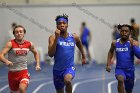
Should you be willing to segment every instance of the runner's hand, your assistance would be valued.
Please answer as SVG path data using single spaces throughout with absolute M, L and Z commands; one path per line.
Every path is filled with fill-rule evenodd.
M 40 66 L 36 66 L 36 71 L 40 71 L 41 69 L 41 67 Z
M 5 63 L 7 66 L 13 66 L 13 63 L 11 61 L 7 61 L 9 62 Z
M 111 71 L 111 66 L 106 66 L 106 71 L 109 72 Z
M 86 59 L 84 58 L 82 58 L 82 66 L 86 64 Z
M 56 38 L 60 37 L 60 35 L 61 31 L 57 29 L 55 32 L 55 34 Z

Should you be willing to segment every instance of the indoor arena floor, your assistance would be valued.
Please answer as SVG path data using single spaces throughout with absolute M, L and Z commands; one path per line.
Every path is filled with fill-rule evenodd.
M 75 79 L 74 77 L 72 84 L 73 82 L 73 93 L 118 93 L 117 90 L 117 82 L 115 78 L 114 73 L 115 72 L 114 67 L 112 67 L 112 71 L 109 73 L 105 71 L 105 65 L 98 65 L 94 63 L 93 64 L 89 64 L 84 66 L 78 65 L 76 65 L 76 74 Z M 34 67 L 36 66 L 32 65 L 29 65 L 28 70 L 29 68 L 30 76 L 30 83 L 27 90 L 27 93 L 56 93 L 53 83 L 52 74 L 52 66 L 46 65 L 47 64 L 42 64 L 42 69 L 40 72 L 36 72 Z M 8 68 L 5 66 L 1 66 L 0 69 L 0 93 L 9 93 L 9 91 L 7 77 Z M 136 65 L 136 69 L 135 73 L 136 77 L 134 89 L 133 93 L 140 93 L 140 65 Z

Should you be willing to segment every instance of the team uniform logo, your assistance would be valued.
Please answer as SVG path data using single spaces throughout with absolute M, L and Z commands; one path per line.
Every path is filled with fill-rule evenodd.
M 20 55 L 18 56 L 22 55 L 21 56 L 27 55 L 27 51 L 25 50 L 16 50 L 16 55 Z
M 17 56 L 26 56 L 28 54 L 29 50 L 28 48 L 21 48 L 23 49 L 17 48 L 13 48 L 14 51 Z
M 126 48 L 116 48 L 117 53 L 118 52 L 121 52 L 128 51 L 128 47 L 124 47 Z
M 74 46 L 74 42 L 60 42 L 61 47 L 62 45 L 65 46 Z

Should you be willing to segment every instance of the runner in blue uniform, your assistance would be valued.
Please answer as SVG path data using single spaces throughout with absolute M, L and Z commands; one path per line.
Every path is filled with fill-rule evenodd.
M 85 47 L 87 55 L 88 61 L 91 61 L 91 57 L 89 49 L 89 45 L 91 40 L 91 33 L 89 29 L 87 27 L 85 22 L 82 22 L 81 27 L 80 37 L 83 45 Z
M 111 47 L 108 54 L 108 58 L 107 62 L 106 71 L 110 72 L 111 70 L 110 62 L 114 54 L 114 50 L 115 51 L 117 63 L 116 64 L 115 74 L 116 78 L 118 81 L 118 93 L 132 93 L 134 85 L 135 73 L 134 74 L 135 69 L 134 64 L 134 56 L 135 56 L 140 59 L 140 48 L 138 47 L 138 43 L 137 41 L 132 39 L 131 37 L 130 39 L 130 32 L 132 28 L 130 25 L 125 24 L 118 27 L 120 27 L 120 32 L 121 38 L 113 41 L 111 45 Z
M 82 56 L 82 64 L 85 64 L 86 62 L 85 54 L 83 48 L 82 44 L 79 37 L 74 33 L 67 32 L 68 24 L 68 16 L 63 14 L 64 15 L 58 15 L 55 20 L 56 22 L 57 28 L 55 32 L 55 34 L 50 36 L 49 39 L 48 53 L 50 57 L 54 57 L 54 61 L 53 73 L 53 77 L 55 88 L 57 92 L 58 93 L 64 93 L 64 86 L 66 86 L 65 89 L 66 93 L 72 93 L 72 84 L 71 82 L 75 75 L 74 59 L 74 55 L 75 45 L 78 47 L 81 52 Z

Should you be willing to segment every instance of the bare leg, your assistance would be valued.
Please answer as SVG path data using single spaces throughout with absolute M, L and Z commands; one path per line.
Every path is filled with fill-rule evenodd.
M 64 89 L 55 90 L 58 92 L 56 93 L 64 93 Z
M 87 49 L 88 57 L 88 58 L 91 62 L 91 56 L 89 50 L 90 49 Z
M 120 75 L 117 77 L 118 83 L 118 92 L 121 93 L 125 93 L 124 84 L 124 77 Z
M 20 83 L 19 88 L 20 93 L 26 93 L 27 85 L 23 83 Z
M 64 78 L 65 86 L 66 84 L 66 90 L 65 88 L 66 92 L 67 93 L 72 93 L 72 85 L 71 81 L 72 79 L 72 75 L 70 74 L 66 74 Z

